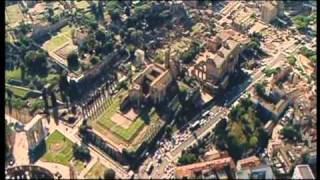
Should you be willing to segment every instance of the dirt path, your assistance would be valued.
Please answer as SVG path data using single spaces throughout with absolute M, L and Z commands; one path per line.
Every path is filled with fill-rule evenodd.
M 30 163 L 30 162 L 28 154 L 28 146 L 26 134 L 25 132 L 17 132 L 15 136 L 15 143 L 13 149 L 13 155 L 15 158 L 15 165 L 25 165 Z

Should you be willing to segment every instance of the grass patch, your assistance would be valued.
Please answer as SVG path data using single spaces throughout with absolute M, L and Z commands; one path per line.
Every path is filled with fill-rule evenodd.
M 97 178 L 101 177 L 102 179 L 105 169 L 106 171 L 106 167 L 103 164 L 98 161 L 98 162 L 95 163 L 85 176 L 86 179 L 90 179 Z
M 57 48 L 65 43 L 66 43 L 70 40 L 68 39 L 64 36 L 58 35 L 53 37 L 43 45 L 43 48 L 48 51 L 51 51 Z
M 102 126 L 108 129 L 112 132 L 119 136 L 123 139 L 127 141 L 129 141 L 136 135 L 137 131 L 141 129 L 145 123 L 146 119 L 146 116 L 142 115 L 135 120 L 130 125 L 127 129 L 123 128 L 122 127 L 115 124 L 111 119 L 111 118 L 118 109 L 124 95 L 123 93 L 119 94 L 113 98 L 112 102 L 108 107 L 97 119 L 97 123 L 98 123 Z
M 23 16 L 24 17 L 19 4 L 15 4 L 13 5 L 7 6 L 5 10 L 6 10 L 6 18 L 8 18 L 8 21 L 10 25 L 12 24 L 21 22 L 23 20 Z
M 24 98 L 22 97 L 25 97 L 29 92 L 29 90 L 23 89 L 17 86 L 6 85 L 6 88 L 10 89 L 16 97 L 17 96 Z
M 5 71 L 5 79 L 6 83 L 9 79 L 11 79 L 21 80 L 21 70 L 22 69 L 18 68 L 13 70 L 12 71 L 8 70 Z
M 69 165 L 69 161 L 72 159 L 73 155 L 73 151 L 72 146 L 74 144 L 61 133 L 59 131 L 55 130 L 48 138 L 46 141 L 46 149 L 47 151 L 41 159 L 48 162 L 52 162 L 62 164 L 67 166 Z M 58 151 L 54 151 L 50 149 L 50 146 L 61 142 L 62 146 Z
M 71 40 L 72 35 L 72 31 L 76 28 L 73 26 L 71 26 L 67 25 L 62 28 L 61 28 L 59 32 L 49 40 L 43 44 L 43 48 L 48 51 L 51 51 L 66 43 Z
M 60 32 L 62 32 L 60 33 L 70 38 L 72 37 L 72 31 L 76 29 L 74 28 L 76 27 L 72 26 L 66 25 L 68 26 L 63 26 L 65 27 L 61 28 Z
M 59 75 L 58 74 L 54 74 L 50 73 L 52 74 L 48 74 L 48 76 L 44 77 L 41 78 L 41 80 L 47 83 L 49 83 L 53 85 L 58 84 L 59 79 Z

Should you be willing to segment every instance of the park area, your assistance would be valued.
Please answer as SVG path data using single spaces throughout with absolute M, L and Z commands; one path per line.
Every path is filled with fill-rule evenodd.
M 72 150 L 73 143 L 61 133 L 59 131 L 55 130 L 48 138 L 46 141 L 46 152 L 41 159 L 42 160 L 48 162 L 58 163 L 64 165 L 68 166 L 73 156 L 73 148 Z
M 17 23 L 21 22 L 24 18 L 20 5 L 21 4 L 15 4 L 13 5 L 7 6 L 5 9 L 6 21 L 10 27 L 11 26 L 12 26 L 16 24 Z
M 112 118 L 116 113 L 119 108 L 123 98 L 125 96 L 125 92 L 120 93 L 120 91 L 116 96 L 112 98 L 112 102 L 111 103 L 105 111 L 98 117 L 96 121 L 96 125 L 102 126 L 126 141 L 130 141 L 144 125 L 146 123 L 139 117 L 137 118 L 132 121 L 128 128 L 125 128 L 119 125 L 112 121 Z
M 7 85 L 6 86 L 7 89 L 11 90 L 11 91 L 14 95 L 22 98 L 26 97 L 26 96 L 30 91 L 30 89 L 25 88 L 17 86 Z
M 112 144 L 118 145 L 121 144 L 126 146 L 133 150 L 138 148 L 142 142 L 155 136 L 158 130 L 162 128 L 156 125 L 163 125 L 163 124 L 158 115 L 154 109 L 148 110 L 143 110 L 138 114 L 136 114 L 130 118 L 126 119 L 126 122 L 131 124 L 125 126 L 118 122 L 115 122 L 115 120 L 119 121 L 123 118 L 132 115 L 131 112 L 124 114 L 118 111 L 123 98 L 126 92 L 121 91 L 117 95 L 113 97 L 111 101 L 105 103 L 109 103 L 107 108 L 96 118 L 92 122 L 92 126 L 97 132 L 105 137 L 109 140 L 115 143 Z M 115 116 L 119 116 L 120 113 L 121 118 L 112 118 Z
M 106 169 L 106 168 L 102 163 L 98 161 L 98 162 L 95 163 L 85 176 L 86 179 L 95 179 L 100 177 L 101 179 L 103 176 L 104 172 Z
M 5 73 L 5 79 L 6 83 L 9 79 L 21 80 L 21 69 L 19 68 L 17 68 L 13 70 L 6 70 Z

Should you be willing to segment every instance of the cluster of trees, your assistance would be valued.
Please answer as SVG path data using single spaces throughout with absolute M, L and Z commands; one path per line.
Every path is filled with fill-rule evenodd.
M 41 109 L 43 109 L 45 106 L 44 100 L 40 99 L 36 99 L 31 105 L 32 110 Z
M 294 125 L 296 126 L 289 125 L 291 126 L 287 126 L 282 129 L 281 132 L 284 138 L 289 139 L 287 140 L 294 141 L 301 140 L 301 137 L 300 128 L 302 128 L 298 125 Z
M 271 75 L 275 74 L 281 71 L 281 68 L 280 67 L 274 68 L 267 67 L 262 70 L 262 71 L 267 77 L 271 77 Z
M 104 18 L 104 8 L 103 3 L 105 2 L 101 1 L 100 2 L 99 0 L 97 5 L 95 2 L 92 2 L 90 8 L 92 12 L 95 16 L 96 20 L 103 20 Z
M 293 22 L 296 26 L 299 31 L 305 31 L 308 27 L 308 26 L 312 20 L 312 17 L 311 16 L 297 15 L 299 16 L 295 16 L 293 19 Z
M 254 86 L 255 90 L 260 97 L 264 97 L 265 95 L 265 85 L 261 83 L 256 83 Z
M 29 75 L 40 75 L 42 76 L 47 74 L 48 73 L 47 62 L 47 54 L 43 51 L 39 50 L 35 51 L 36 50 L 29 50 L 24 57 L 24 64 Z
M 53 8 L 51 7 L 49 8 L 48 9 L 47 13 L 45 13 L 45 15 L 49 22 L 54 23 L 58 22 L 60 18 L 60 15 L 59 14 L 55 14 Z
M 200 51 L 200 44 L 198 42 L 194 41 L 192 41 L 190 48 L 185 52 L 182 53 L 180 57 L 180 58 L 184 63 L 189 64 L 196 56 Z
M 225 119 L 224 119 L 217 125 L 215 134 L 217 139 L 216 140 L 216 146 L 220 149 L 224 150 L 228 150 L 231 156 L 236 160 L 242 158 L 243 154 L 248 152 L 249 150 L 253 150 L 258 147 L 265 147 L 268 142 L 268 133 L 264 130 L 262 121 L 257 117 L 256 109 L 254 107 L 252 102 L 247 98 L 245 99 L 241 99 L 239 104 L 232 109 L 228 116 L 231 122 L 227 123 Z
M 262 38 L 262 35 L 259 33 L 255 33 L 251 35 L 251 41 L 249 42 L 248 47 L 253 50 L 255 54 L 256 54 L 256 53 L 261 51 L 260 46 L 261 45 L 260 42 Z
M 99 29 L 95 31 L 95 33 L 90 32 L 84 41 L 79 47 L 79 54 L 82 55 L 86 53 L 94 54 L 93 53 L 94 50 L 96 56 L 90 60 L 93 65 L 100 61 L 102 56 L 107 55 L 113 51 L 114 45 L 114 38 L 112 33 L 103 31 L 104 30 Z
M 73 154 L 75 158 L 83 161 L 89 161 L 91 158 L 90 152 L 87 146 L 83 144 L 82 144 L 79 146 L 78 144 L 74 144 L 73 147 Z
M 198 161 L 198 159 L 196 155 L 192 153 L 183 153 L 178 160 L 179 165 L 185 165 L 194 163 Z

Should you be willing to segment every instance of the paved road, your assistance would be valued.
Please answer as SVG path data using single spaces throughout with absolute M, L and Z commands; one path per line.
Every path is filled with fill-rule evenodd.
M 210 132 L 212 131 L 212 130 L 220 120 L 222 117 L 226 115 L 228 111 L 222 111 L 224 112 L 219 112 L 218 115 L 211 120 L 208 121 L 205 125 L 198 129 L 193 133 L 196 135 L 193 135 L 188 139 L 180 145 L 175 149 L 169 153 L 169 158 L 170 156 L 173 161 L 176 161 L 181 155 L 182 150 L 186 149 L 186 148 L 191 146 L 196 143 L 198 139 L 200 139 Z M 217 106 L 214 107 L 217 108 Z

